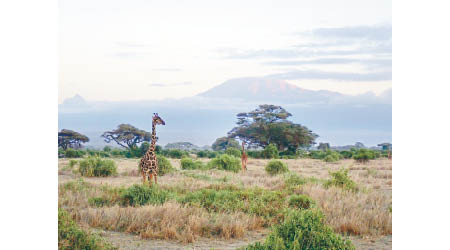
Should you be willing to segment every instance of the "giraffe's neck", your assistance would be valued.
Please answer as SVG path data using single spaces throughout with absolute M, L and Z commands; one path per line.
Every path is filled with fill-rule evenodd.
M 156 138 L 156 126 L 155 122 L 152 122 L 152 130 L 151 143 L 149 149 L 147 151 L 146 155 L 149 156 L 154 156 L 155 154 Z

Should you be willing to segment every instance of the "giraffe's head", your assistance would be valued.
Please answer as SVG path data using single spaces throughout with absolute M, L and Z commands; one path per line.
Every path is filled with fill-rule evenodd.
M 152 120 L 154 124 L 159 125 L 165 125 L 165 124 L 164 120 L 160 117 L 159 117 L 158 113 L 154 113 L 153 119 Z

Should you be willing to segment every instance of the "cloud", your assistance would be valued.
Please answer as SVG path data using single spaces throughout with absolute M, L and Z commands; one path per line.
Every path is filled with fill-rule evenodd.
M 176 83 L 169 84 L 159 83 L 151 83 L 146 86 L 153 87 L 168 87 L 181 86 L 185 86 L 193 84 L 192 82 L 180 82 Z
M 133 42 L 116 42 L 116 46 L 117 45 L 121 47 L 134 48 L 139 47 L 143 47 L 147 46 L 143 43 Z
M 317 38 L 326 39 L 338 39 L 343 40 L 347 39 L 354 40 L 384 41 L 391 40 L 392 36 L 392 25 L 378 25 L 376 26 L 357 26 L 349 27 L 327 28 L 320 28 L 307 32 L 299 33 L 299 35 L 310 35 Z
M 147 55 L 150 55 L 150 53 L 146 52 L 140 52 L 134 51 L 136 52 L 119 52 L 112 54 L 113 57 L 117 57 L 125 59 L 130 59 L 141 58 Z
M 265 62 L 262 64 L 267 65 L 287 66 L 306 65 L 315 65 L 338 64 L 354 64 L 356 63 L 364 65 L 368 67 L 379 67 L 388 68 L 392 67 L 392 59 L 373 58 L 369 59 L 347 58 L 341 58 L 337 57 L 335 58 L 322 58 L 310 60 L 294 60 L 272 61 Z
M 392 27 L 389 25 L 382 26 L 361 26 L 330 28 L 322 28 L 316 29 L 306 32 L 296 33 L 295 36 L 310 42 L 294 45 L 288 49 L 267 49 L 253 50 L 223 49 L 218 52 L 223 53 L 227 59 L 249 59 L 272 58 L 286 58 L 307 57 L 357 55 L 392 55 Z
M 156 69 L 153 69 L 153 71 L 166 71 L 171 72 L 182 71 L 181 69 L 177 68 L 160 68 Z
M 310 79 L 327 80 L 350 81 L 379 81 L 392 80 L 392 72 L 390 71 L 379 72 L 359 73 L 330 72 L 317 70 L 294 70 L 283 73 L 268 75 L 268 77 L 287 80 L 302 79 Z

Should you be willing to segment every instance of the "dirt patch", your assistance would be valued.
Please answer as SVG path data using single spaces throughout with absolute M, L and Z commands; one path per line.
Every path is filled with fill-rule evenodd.
M 125 233 L 93 229 L 94 232 L 98 232 L 105 239 L 121 249 L 127 250 L 136 249 L 206 249 L 236 249 L 258 241 L 263 241 L 268 233 L 268 231 L 252 232 L 248 232 L 243 239 L 235 240 L 221 240 L 206 238 L 201 238 L 193 243 L 180 243 L 172 241 L 157 240 L 141 239 L 139 236 Z

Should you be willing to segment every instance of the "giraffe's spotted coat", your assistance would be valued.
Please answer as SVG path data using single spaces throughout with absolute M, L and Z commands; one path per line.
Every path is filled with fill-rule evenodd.
M 157 139 L 156 134 L 156 125 L 165 125 L 165 122 L 156 114 L 154 114 L 152 121 L 152 131 L 151 144 L 149 148 L 145 154 L 142 158 L 139 165 L 143 176 L 143 181 L 144 183 L 148 180 L 150 184 L 151 184 L 153 176 L 155 177 L 155 183 L 157 183 L 158 166 L 158 162 L 156 157 L 155 148 Z

